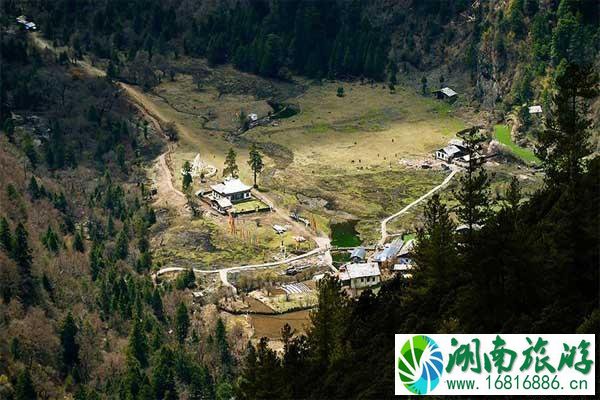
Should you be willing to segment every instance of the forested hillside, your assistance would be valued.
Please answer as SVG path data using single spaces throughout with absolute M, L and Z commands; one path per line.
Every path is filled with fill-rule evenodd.
M 169 286 L 155 287 L 148 274 L 153 262 L 149 244 L 149 231 L 156 222 L 155 212 L 148 202 L 144 163 L 155 156 L 165 140 L 129 104 L 114 85 L 103 78 L 93 78 L 50 52 L 41 53 L 29 45 L 25 33 L 11 33 L 2 37 L 2 109 L 3 123 L 0 140 L 0 398 L 20 400 L 70 398 L 173 399 L 185 392 L 188 398 L 226 398 L 231 391 L 232 361 L 224 325 L 220 320 L 203 325 L 193 324 L 185 300 Z M 187 350 L 199 346 L 201 336 L 203 352 Z
M 548 80 L 563 59 L 569 62 L 593 62 L 598 49 L 600 12 L 596 0 L 524 0 L 494 1 L 406 0 L 390 2 L 384 0 L 304 2 L 272 0 L 181 1 L 60 0 L 34 3 L 8 0 L 3 4 L 6 15 L 25 13 L 34 17 L 48 38 L 73 46 L 77 55 L 92 53 L 101 58 L 111 60 L 113 72 L 148 86 L 158 83 L 157 70 L 165 71 L 165 63 L 184 55 L 207 58 L 213 64 L 232 63 L 240 69 L 265 76 L 289 79 L 293 73 L 315 78 L 369 78 L 396 83 L 401 77 L 430 76 L 428 85 L 431 90 L 446 82 L 457 85 L 487 107 L 510 107 L 538 99 L 550 107 L 551 87 Z

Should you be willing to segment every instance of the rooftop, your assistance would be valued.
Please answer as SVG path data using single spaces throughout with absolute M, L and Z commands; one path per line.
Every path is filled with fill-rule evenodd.
M 352 263 L 345 266 L 346 270 L 340 273 L 340 279 L 344 280 L 368 277 L 376 276 L 380 276 L 380 271 L 379 266 L 375 263 Z
M 379 253 L 374 257 L 374 260 L 380 262 L 386 261 L 396 256 L 402 248 L 403 242 L 401 238 L 397 238 L 388 245 Z
M 455 145 L 449 145 L 442 149 L 439 150 L 450 156 L 451 155 L 455 155 L 463 152 L 462 151 L 459 147 L 458 147 Z
M 232 178 L 226 180 L 221 183 L 211 186 L 212 190 L 220 194 L 227 195 L 241 192 L 245 192 L 251 190 L 251 186 L 249 186 L 243 183 L 237 178 Z
M 363 247 L 358 247 L 353 250 L 352 251 L 350 255 L 351 258 L 357 258 L 364 259 L 366 254 L 366 249 Z
M 443 87 L 445 88 L 440 89 L 440 93 L 441 92 L 447 96 L 450 97 L 456 96 L 458 94 L 454 90 L 448 87 Z
M 531 106 L 527 109 L 529 109 L 529 114 L 543 113 L 542 112 L 542 107 L 539 105 L 533 105 L 535 106 Z

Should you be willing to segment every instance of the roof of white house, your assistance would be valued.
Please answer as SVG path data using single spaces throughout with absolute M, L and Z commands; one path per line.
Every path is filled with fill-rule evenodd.
M 449 141 L 449 145 L 451 145 L 459 147 L 465 147 L 467 146 L 464 140 L 458 138 L 454 138 Z
M 455 145 L 449 145 L 444 148 L 439 150 L 439 151 L 443 152 L 449 156 L 452 156 L 457 154 L 462 153 L 462 150 L 458 147 Z
M 251 190 L 251 186 L 246 185 L 236 178 L 232 178 L 226 180 L 221 183 L 211 186 L 212 190 L 218 193 L 226 195 L 242 192 L 245 192 Z
M 542 112 L 542 107 L 539 105 L 533 105 L 535 106 L 531 106 L 527 109 L 529 109 L 529 114 L 543 113 Z
M 250 120 L 255 121 L 258 119 L 258 115 L 255 113 L 250 113 L 248 116 Z
M 221 198 L 216 199 L 217 204 L 222 208 L 224 209 L 228 208 L 233 206 L 232 205 L 231 201 L 227 198 L 225 198 L 221 197 Z
M 380 276 L 380 271 L 379 266 L 375 263 L 352 263 L 345 266 L 346 270 L 340 273 L 340 280 L 344 280 L 360 278 L 376 276 Z
M 453 97 L 453 96 L 457 95 L 457 92 L 456 92 L 452 89 L 448 87 L 443 87 L 445 88 L 440 89 L 440 93 L 441 92 L 447 96 L 449 97 Z

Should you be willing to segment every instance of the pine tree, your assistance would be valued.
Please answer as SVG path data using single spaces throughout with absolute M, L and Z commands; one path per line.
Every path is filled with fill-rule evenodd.
M 262 156 L 259 151 L 255 143 L 253 143 L 250 149 L 249 155 L 249 159 L 248 163 L 251 168 L 253 172 L 254 183 L 254 187 L 258 189 L 257 180 L 257 174 L 261 173 L 264 167 Z
M 191 167 L 190 162 L 186 160 L 184 164 L 182 172 L 183 174 L 182 185 L 183 191 L 187 191 L 190 187 L 192 185 L 193 181 L 191 173 Z
M 15 388 L 14 399 L 17 400 L 34 400 L 38 398 L 30 375 L 28 369 L 23 369 L 18 375 L 16 384 Z
M 57 235 L 53 230 L 51 226 L 48 226 L 48 228 L 46 232 L 42 238 L 42 241 L 46 248 L 50 251 L 56 253 L 59 251 L 59 240 Z
M 427 95 L 428 91 L 427 83 L 427 79 L 426 76 L 423 76 L 421 80 L 421 84 L 422 92 L 423 95 Z
M 40 189 L 37 182 L 36 178 L 33 176 L 30 178 L 30 182 L 28 186 L 28 191 L 30 195 L 32 200 L 36 200 L 40 198 Z
M 72 315 L 69 311 L 64 321 L 60 330 L 61 354 L 61 370 L 65 376 L 71 373 L 72 371 L 77 365 L 79 361 L 79 346 L 76 339 L 78 331 L 78 328 Z
M 237 165 L 236 158 L 236 154 L 233 148 L 230 148 L 226 156 L 225 162 L 225 166 L 223 172 L 224 177 L 230 176 L 237 179 L 239 173 L 239 169 Z
M 122 260 L 126 259 L 128 255 L 128 251 L 129 241 L 128 235 L 124 228 L 119 233 L 117 237 L 115 248 L 115 258 Z
M 229 347 L 227 339 L 226 329 L 224 323 L 220 317 L 217 321 L 215 333 L 216 344 L 219 354 L 221 363 L 222 371 L 222 376 L 229 378 L 232 376 L 233 360 Z
M 159 321 L 164 321 L 164 312 L 162 299 L 159 291 L 158 288 L 155 288 L 152 294 L 151 299 L 151 306 L 153 310 L 154 314 Z
M 12 236 L 9 224 L 5 217 L 0 218 L 0 247 L 9 254 L 12 252 Z
M 472 239 L 473 231 L 483 224 L 489 215 L 490 207 L 490 195 L 489 191 L 490 183 L 489 177 L 476 158 L 476 151 L 478 144 L 482 140 L 478 136 L 478 128 L 473 128 L 466 134 L 464 139 L 469 157 L 469 162 L 466 170 L 466 174 L 459 179 L 460 187 L 455 196 L 459 203 L 457 213 L 461 221 L 467 225 L 469 239 Z
M 20 278 L 19 289 L 19 297 L 25 306 L 33 304 L 35 297 L 35 288 L 34 279 L 31 270 L 31 266 L 32 260 L 31 251 L 28 244 L 28 234 L 23 224 L 19 223 L 15 230 L 12 246 L 12 257 L 18 265 Z
M 105 265 L 103 257 L 104 246 L 100 242 L 94 241 L 92 247 L 90 254 L 90 267 L 91 277 L 93 281 L 95 281 Z
M 190 322 L 187 308 L 183 302 L 181 302 L 178 307 L 176 311 L 175 320 L 175 331 L 177 339 L 180 344 L 183 344 L 187 337 L 190 324 Z
M 588 118 L 588 102 L 598 94 L 598 76 L 590 66 L 567 65 L 563 63 L 558 69 L 559 76 L 556 80 L 558 90 L 553 100 L 554 106 L 551 119 L 546 123 L 547 127 L 541 134 L 539 138 L 540 145 L 538 150 L 540 157 L 544 163 L 549 182 L 558 186 L 562 184 L 572 184 L 579 181 L 584 169 L 586 157 L 591 154 L 590 139 L 590 130 L 591 122 Z
M 127 348 L 127 354 L 131 357 L 138 361 L 142 368 L 146 367 L 148 363 L 148 347 L 147 338 L 143 328 L 142 324 L 136 316 L 133 321 L 132 327 L 130 332 L 128 345 Z
M 85 246 L 84 242 L 83 237 L 80 230 L 77 230 L 74 236 L 73 243 L 72 248 L 73 246 L 73 250 L 82 253 L 85 251 Z

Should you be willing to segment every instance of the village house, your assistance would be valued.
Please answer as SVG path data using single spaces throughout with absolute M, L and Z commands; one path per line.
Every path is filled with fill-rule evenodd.
M 212 206 L 221 213 L 226 214 L 231 210 L 234 204 L 249 200 L 251 199 L 251 186 L 246 185 L 236 178 L 229 178 L 218 184 L 211 186 L 211 190 L 207 197 L 210 201 Z
M 416 240 L 412 239 L 406 242 L 402 247 L 398 254 L 396 263 L 393 265 L 392 272 L 399 274 L 403 277 L 408 279 L 412 277 L 412 275 L 410 272 L 413 268 L 413 261 L 415 241 Z
M 456 158 L 465 155 L 464 150 L 459 147 L 455 145 L 449 145 L 445 147 L 436 151 L 435 155 L 437 159 L 445 162 L 450 163 Z
M 528 107 L 528 110 L 529 114 L 538 114 L 542 113 L 542 107 L 539 105 L 536 105 Z
M 353 249 L 350 254 L 350 261 L 353 263 L 365 262 L 366 253 L 366 249 L 363 247 L 358 247 L 354 249 Z
M 457 92 L 456 92 L 452 89 L 448 87 L 444 87 L 444 88 L 437 90 L 433 92 L 439 100 L 447 100 L 451 102 L 455 101 L 457 97 Z
M 379 267 L 376 263 L 350 263 L 340 268 L 339 278 L 343 286 L 349 291 L 352 296 L 358 296 L 366 289 L 377 287 L 380 283 L 381 279 L 381 275 Z
M 388 267 L 393 265 L 396 261 L 398 255 L 403 245 L 403 240 L 399 237 L 390 243 L 380 252 L 375 255 L 373 259 L 380 267 Z

